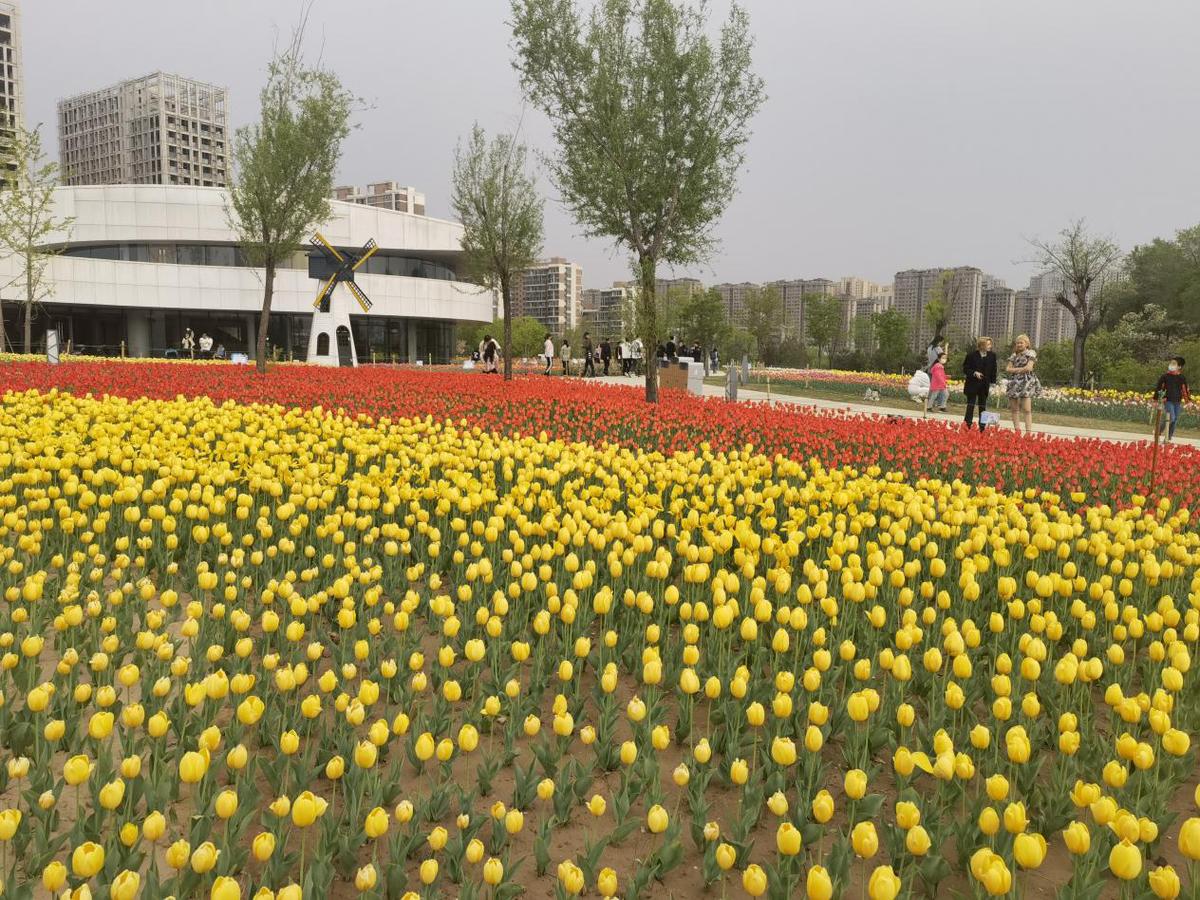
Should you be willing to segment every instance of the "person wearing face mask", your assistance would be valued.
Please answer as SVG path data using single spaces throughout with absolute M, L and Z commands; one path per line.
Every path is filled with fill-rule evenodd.
M 1168 424 L 1167 442 L 1172 441 L 1183 403 L 1190 399 L 1189 387 L 1183 372 L 1185 361 L 1183 357 L 1175 356 L 1168 361 L 1167 371 L 1158 380 L 1155 390 L 1156 398 L 1161 399 L 1163 411 Z M 1161 434 L 1164 423 L 1161 416 L 1156 429 L 1155 440 Z

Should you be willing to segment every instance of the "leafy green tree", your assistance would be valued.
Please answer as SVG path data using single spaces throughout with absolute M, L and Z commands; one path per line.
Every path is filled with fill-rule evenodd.
M 777 362 L 778 352 L 782 337 L 784 306 L 782 298 L 774 285 L 752 287 L 746 290 L 745 301 L 747 330 L 754 336 L 758 354 L 766 364 L 771 365 Z
M 756 342 L 755 337 L 748 329 L 733 327 L 726 331 L 719 347 L 720 357 L 732 364 L 740 364 L 744 357 L 754 358 L 756 351 Z
M 734 194 L 749 135 L 749 122 L 764 100 L 763 82 L 751 69 L 752 40 L 746 13 L 735 3 L 716 41 L 709 37 L 707 7 L 677 0 L 603 0 L 586 16 L 572 0 L 511 0 L 516 69 L 527 98 L 552 120 L 558 148 L 547 164 L 564 203 L 588 236 L 608 238 L 632 254 L 639 283 L 637 329 L 649 353 L 663 335 L 654 291 L 658 264 L 690 265 L 707 259 L 714 247 L 713 228 Z M 657 368 L 647 366 L 646 401 L 658 400 Z
M 820 366 L 822 351 L 831 347 L 841 331 L 842 313 L 842 302 L 834 297 L 822 294 L 805 298 L 806 334 L 817 350 L 817 362 Z
M 881 371 L 901 371 L 910 360 L 909 341 L 911 324 L 908 318 L 897 310 L 889 309 L 872 315 L 873 328 L 878 346 L 875 355 L 875 362 Z
M 855 316 L 853 328 L 853 336 L 855 349 L 859 352 L 868 356 L 875 351 L 875 338 L 873 317 L 869 315 Z
M 681 298 L 678 306 L 678 331 L 684 340 L 699 342 L 704 352 L 704 360 L 707 367 L 708 350 L 720 344 L 728 327 L 724 302 L 719 292 L 713 289 L 705 291 L 688 292 L 688 296 Z
M 294 32 L 292 43 L 269 63 L 267 85 L 261 90 L 258 120 L 237 130 L 232 143 L 233 177 L 227 214 L 249 263 L 264 270 L 264 293 L 257 335 L 256 360 L 258 371 L 266 371 L 266 347 L 275 279 L 280 264 L 304 243 L 312 229 L 328 219 L 335 172 L 356 102 L 333 71 L 305 60 L 303 53 L 303 25 Z
M 1122 262 L 1122 251 L 1111 239 L 1089 235 L 1082 219 L 1060 232 L 1059 240 L 1052 242 L 1034 240 L 1030 242 L 1038 254 L 1037 262 L 1044 268 L 1060 276 L 1067 288 L 1054 299 L 1072 314 L 1076 328 L 1073 344 L 1072 386 L 1083 385 L 1086 372 L 1085 352 L 1087 340 L 1097 329 L 1105 317 L 1107 295 L 1101 290 L 1106 280 L 1118 273 Z
M 26 354 L 32 353 L 32 318 L 36 306 L 53 292 L 45 274 L 49 261 L 62 249 L 46 249 L 47 240 L 53 233 L 64 243 L 74 221 L 73 217 L 55 217 L 53 203 L 54 191 L 59 182 L 59 165 L 52 161 L 46 161 L 39 130 L 28 131 L 19 125 L 6 144 L 11 166 L 3 171 L 4 184 L 0 196 L 0 252 L 18 257 L 20 270 L 15 283 L 23 294 L 24 334 L 23 348 Z M 0 352 L 5 346 L 3 312 L 0 308 Z
M 1121 285 L 1123 289 L 1109 306 L 1115 320 L 1129 312 L 1139 312 L 1152 303 L 1162 306 L 1170 319 L 1181 323 L 1184 334 L 1200 334 L 1200 225 L 1178 231 L 1173 240 L 1157 239 L 1146 245 L 1134 247 L 1127 260 L 1128 282 Z
M 511 322 L 505 319 L 504 326 L 505 342 L 503 346 L 506 372 L 511 372 L 511 360 L 515 358 L 526 358 L 539 356 L 543 353 L 545 337 L 547 330 L 542 323 L 531 317 L 522 316 L 514 318 Z
M 499 135 L 490 141 L 477 124 L 465 149 L 461 144 L 456 150 L 451 205 L 464 228 L 462 243 L 466 278 L 500 295 L 503 315 L 504 379 L 512 380 L 512 354 L 507 349 L 515 346 L 511 302 L 516 280 L 522 271 L 532 265 L 541 251 L 543 232 L 543 201 L 537 191 L 534 178 L 526 173 L 527 148 L 510 135 Z

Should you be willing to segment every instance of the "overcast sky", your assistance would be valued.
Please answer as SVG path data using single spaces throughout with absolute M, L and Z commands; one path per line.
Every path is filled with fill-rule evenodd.
M 1200 2 L 1182 0 L 744 0 L 757 38 L 756 63 L 770 98 L 756 119 L 740 190 L 718 227 L 722 245 L 706 267 L 689 273 L 711 282 L 856 275 L 887 282 L 901 268 L 972 264 L 1023 287 L 1029 275 L 1027 236 L 1051 236 L 1076 216 L 1128 247 L 1200 221 Z M 308 36 L 352 90 L 372 103 L 346 145 L 339 181 L 349 183 L 396 179 L 426 192 L 430 215 L 447 216 L 452 148 L 476 119 L 488 130 L 512 130 L 522 119 L 522 102 L 510 59 L 507 0 L 315 0 Z M 297 20 L 301 0 L 22 0 L 28 121 L 43 122 L 54 148 L 56 99 L 161 69 L 227 86 L 235 126 L 252 117 L 272 46 Z M 545 253 L 568 256 L 583 265 L 585 284 L 595 287 L 630 276 L 626 257 L 599 241 L 584 241 L 542 177 L 548 198 Z M 535 147 L 550 149 L 551 131 L 542 116 L 530 109 L 523 117 L 523 136 Z M 715 13 L 722 16 L 728 0 L 715 0 Z

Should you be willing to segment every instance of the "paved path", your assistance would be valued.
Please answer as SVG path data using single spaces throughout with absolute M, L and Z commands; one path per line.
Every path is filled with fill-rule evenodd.
M 738 392 L 739 401 L 769 402 L 774 405 L 793 406 L 870 415 L 894 415 L 918 419 L 923 418 L 921 408 L 914 402 L 908 408 L 821 398 L 804 397 L 788 394 L 767 393 L 742 387 Z M 1076 427 L 1057 424 L 1041 424 L 1037 422 L 1035 409 L 1034 432 L 1069 438 L 1096 438 L 1126 443 L 1151 440 L 1148 425 L 1145 433 Z M 960 406 L 959 411 L 944 414 L 933 412 L 928 414 L 927 419 L 961 423 L 964 409 Z M 600 383 L 631 386 L 641 384 L 641 380 L 618 376 L 596 378 Z M 705 383 L 704 397 L 724 397 L 724 386 Z M 1011 432 L 1012 427 L 1007 408 L 998 411 L 1002 416 L 1000 428 Z M 1176 442 L 1200 447 L 1200 438 L 1177 437 Z

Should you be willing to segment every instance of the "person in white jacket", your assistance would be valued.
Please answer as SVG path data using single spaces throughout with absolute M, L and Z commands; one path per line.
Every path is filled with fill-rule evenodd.
M 555 350 L 553 340 L 551 335 L 547 332 L 544 342 L 544 350 L 545 366 L 544 375 L 550 376 L 552 364 L 555 357 Z

